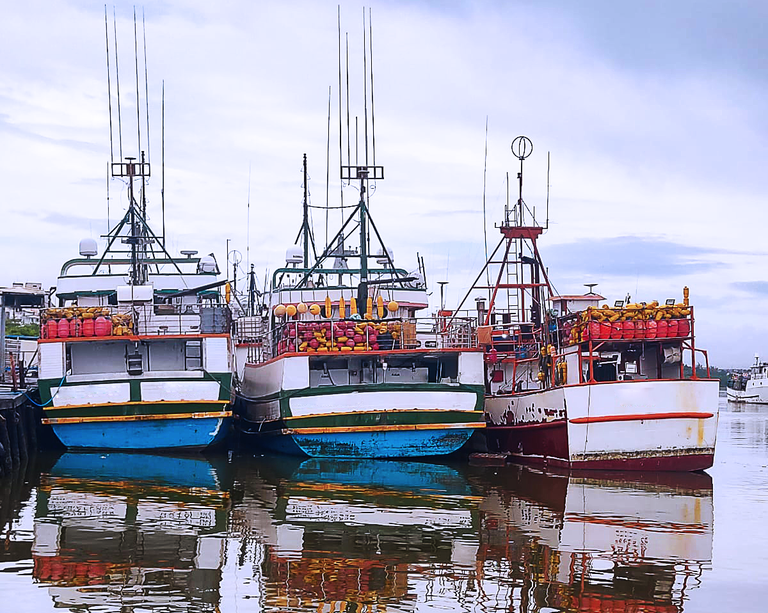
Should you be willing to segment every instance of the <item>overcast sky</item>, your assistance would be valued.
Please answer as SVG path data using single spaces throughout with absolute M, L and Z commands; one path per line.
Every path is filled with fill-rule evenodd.
M 551 153 L 550 224 L 539 245 L 557 291 L 578 294 L 589 281 L 611 302 L 630 293 L 633 300 L 680 299 L 687 284 L 696 310 L 697 345 L 709 350 L 711 364 L 726 367 L 747 366 L 757 352 L 768 359 L 768 245 L 766 241 L 766 116 L 768 3 L 761 1 L 549 1 L 447 2 L 427 1 L 366 4 L 373 16 L 376 160 L 386 171 L 371 200 L 373 216 L 400 266 L 413 270 L 417 252 L 424 256 L 436 307 L 439 281 L 446 281 L 446 307 L 455 306 L 483 263 L 483 175 L 486 122 L 488 126 L 486 209 L 489 247 L 496 245 L 506 194 L 506 172 L 514 179 L 518 166 L 508 147 L 522 133 L 535 143 L 525 170 L 525 201 L 543 217 L 547 188 L 547 152 Z M 226 259 L 226 240 L 263 274 L 280 266 L 301 225 L 302 154 L 308 154 L 312 204 L 326 204 L 326 171 L 330 165 L 329 202 L 338 205 L 338 48 L 336 3 L 171 0 L 138 5 L 141 117 L 145 121 L 142 9 L 146 27 L 152 177 L 149 190 L 151 224 L 160 232 L 161 91 L 165 82 L 165 195 L 168 249 L 194 249 Z M 0 194 L 2 201 L 0 286 L 27 280 L 53 286 L 62 262 L 76 256 L 80 238 L 99 238 L 107 229 L 107 165 L 110 155 L 104 4 L 61 0 L 5 3 L 0 24 Z M 117 21 L 124 155 L 137 155 L 133 4 L 119 2 L 108 6 L 114 138 L 117 144 L 113 10 Z M 341 4 L 342 35 L 349 33 L 351 118 L 364 116 L 362 85 L 362 4 Z M 124 213 L 126 198 L 121 183 L 111 182 L 108 205 L 112 224 Z M 325 214 L 316 209 L 312 222 L 319 242 L 325 242 Z M 327 155 L 329 90 L 331 102 L 330 162 Z

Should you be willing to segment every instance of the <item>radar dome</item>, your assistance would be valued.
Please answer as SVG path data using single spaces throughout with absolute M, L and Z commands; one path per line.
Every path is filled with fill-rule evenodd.
M 97 243 L 95 239 L 91 238 L 85 238 L 80 241 L 79 246 L 79 252 L 81 256 L 89 257 L 94 256 L 98 254 Z
M 290 246 L 286 251 L 286 263 L 293 264 L 302 263 L 304 258 L 302 248 L 298 246 Z
M 211 256 L 204 256 L 200 258 L 199 267 L 200 273 L 217 273 L 217 267 L 215 259 Z

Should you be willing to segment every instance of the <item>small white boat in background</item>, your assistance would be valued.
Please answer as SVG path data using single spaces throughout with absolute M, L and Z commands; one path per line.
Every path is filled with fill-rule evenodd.
M 727 389 L 727 400 L 734 403 L 755 404 L 768 404 L 768 363 L 760 361 L 759 355 L 755 354 L 755 362 L 748 371 L 738 374 L 734 374 L 728 382 Z

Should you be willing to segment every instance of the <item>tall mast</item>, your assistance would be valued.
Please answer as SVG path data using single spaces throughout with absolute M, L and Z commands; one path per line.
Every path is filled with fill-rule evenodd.
M 310 267 L 309 260 L 309 216 L 308 203 L 307 172 L 307 156 L 305 152 L 303 159 L 303 181 L 304 185 L 303 206 L 303 246 L 304 268 L 307 269 Z

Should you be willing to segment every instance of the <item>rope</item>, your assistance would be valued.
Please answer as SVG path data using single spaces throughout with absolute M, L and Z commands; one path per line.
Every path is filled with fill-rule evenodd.
M 59 392 L 66 378 L 66 374 L 65 374 L 59 384 L 55 393 L 51 396 L 50 400 L 43 404 L 38 403 L 30 397 L 28 396 L 26 392 L 23 392 L 24 396 L 33 404 L 38 407 L 44 407 L 51 403 L 55 397 Z

